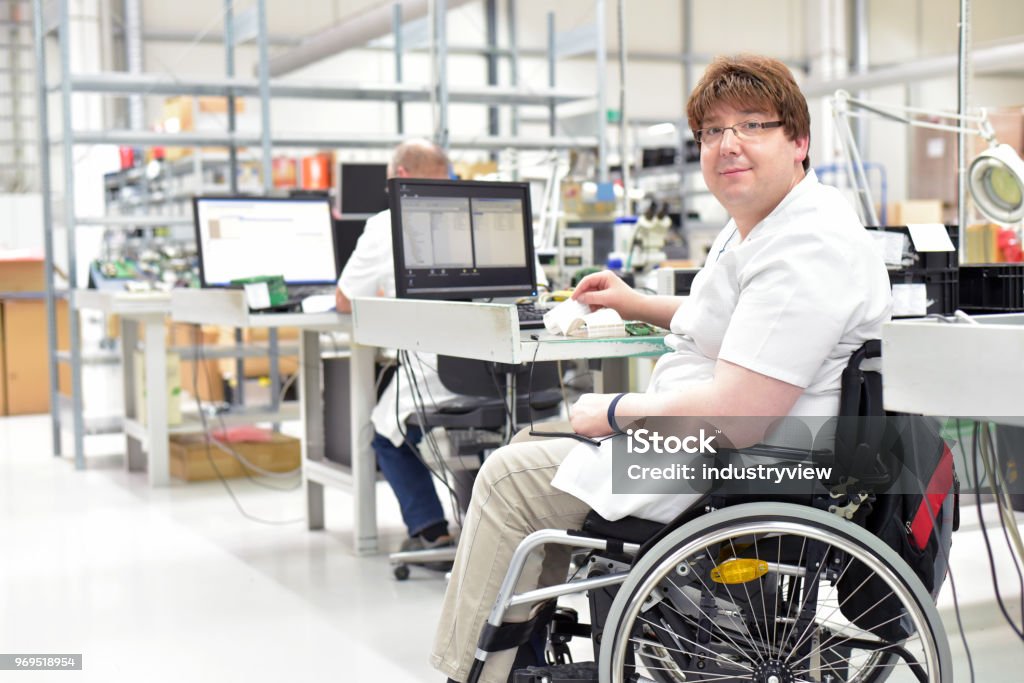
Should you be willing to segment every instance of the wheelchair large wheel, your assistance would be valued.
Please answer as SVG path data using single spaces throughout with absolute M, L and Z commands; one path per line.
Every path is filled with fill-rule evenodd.
M 911 570 L 891 549 L 863 528 L 818 509 L 782 503 L 754 503 L 731 507 L 704 515 L 672 532 L 639 561 L 618 592 L 609 612 L 600 649 L 599 670 L 601 683 L 697 681 L 701 682 L 746 681 L 757 683 L 873 683 L 884 681 L 952 682 L 951 658 L 944 630 L 929 594 Z M 884 583 L 884 598 L 868 600 L 863 581 L 851 587 L 846 570 L 860 562 Z M 844 595 L 836 588 L 846 580 Z

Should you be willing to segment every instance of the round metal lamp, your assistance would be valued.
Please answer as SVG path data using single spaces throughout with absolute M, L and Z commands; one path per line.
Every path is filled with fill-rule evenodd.
M 1024 220 L 1024 162 L 1011 145 L 999 144 L 990 147 L 977 156 L 970 165 L 968 185 L 971 194 L 980 213 L 993 222 L 1005 224 L 1015 224 Z

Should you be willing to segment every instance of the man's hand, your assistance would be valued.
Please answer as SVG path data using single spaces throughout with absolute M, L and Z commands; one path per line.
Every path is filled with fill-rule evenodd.
M 614 432 L 608 422 L 607 415 L 608 407 L 615 394 L 596 394 L 590 393 L 581 395 L 570 411 L 570 421 L 575 433 L 590 437 L 597 437 L 609 435 Z
M 352 305 L 351 302 L 341 290 L 340 287 L 336 287 L 335 291 L 336 303 L 336 311 L 340 313 L 351 313 L 352 309 Z
M 587 276 L 580 281 L 572 294 L 572 298 L 595 309 L 611 308 L 617 311 L 623 318 L 632 319 L 641 317 L 637 314 L 643 300 L 643 296 L 631 288 L 620 278 L 610 271 L 601 271 Z

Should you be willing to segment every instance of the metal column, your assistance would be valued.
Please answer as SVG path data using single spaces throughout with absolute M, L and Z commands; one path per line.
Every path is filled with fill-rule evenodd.
M 498 85 L 497 26 L 497 0 L 485 0 L 485 16 L 487 52 L 485 56 L 487 76 L 487 85 L 494 86 Z M 496 105 L 488 106 L 488 134 L 492 136 L 498 136 L 500 132 L 499 110 Z M 492 159 L 497 159 L 497 152 L 491 154 Z
M 631 183 L 628 154 L 628 129 L 626 117 L 626 48 L 624 0 L 617 0 L 617 20 L 619 79 L 619 138 L 621 175 L 623 186 L 623 215 L 632 215 L 629 197 L 630 181 Z
M 447 0 L 434 0 L 434 20 L 433 25 L 436 60 L 436 92 L 438 112 L 437 129 L 434 134 L 436 144 L 447 151 L 449 144 L 448 106 L 449 102 L 447 70 L 447 40 L 446 35 L 447 13 Z
M 74 168 L 71 77 L 70 60 L 70 28 L 68 0 L 59 0 L 59 19 L 58 30 L 60 53 L 62 120 L 62 144 L 64 172 L 64 225 L 66 229 L 69 285 L 68 302 L 72 418 L 74 427 L 73 448 L 76 469 L 84 469 L 84 424 L 82 386 L 82 377 L 79 315 L 74 304 L 74 290 L 77 285 L 77 252 L 75 238 Z
M 233 138 L 237 126 L 236 111 L 236 98 L 232 91 L 227 94 L 227 132 L 232 136 L 232 140 L 228 147 L 229 157 L 229 187 L 232 194 L 238 194 L 238 166 L 237 145 Z M 235 75 L 235 48 L 233 4 L 235 0 L 224 0 L 224 30 L 225 52 L 225 74 L 229 79 L 233 79 Z
M 258 0 L 257 5 L 258 20 L 259 84 L 261 111 L 262 182 L 265 195 L 273 189 L 272 175 L 271 125 L 270 104 L 269 63 L 267 31 L 266 0 Z M 268 334 L 269 375 L 272 409 L 276 411 L 280 404 L 280 385 L 278 336 L 277 329 L 271 328 Z M 244 384 L 245 376 L 237 378 L 239 385 Z
M 683 46 L 683 111 L 682 122 L 677 132 L 679 149 L 679 164 L 682 169 L 686 168 L 686 132 L 690 126 L 685 113 L 685 104 L 689 97 L 693 87 L 693 33 L 692 29 L 693 21 L 693 13 L 692 0 L 683 0 L 682 10 L 683 18 L 682 32 Z M 689 252 L 689 237 L 686 232 L 687 214 L 687 185 L 688 177 L 685 171 L 681 169 L 680 174 L 679 194 L 680 204 L 680 232 L 687 248 L 688 255 L 693 259 L 693 254 Z
M 36 115 L 39 127 L 38 154 L 38 165 L 40 176 L 40 191 L 42 198 L 45 266 L 47 336 L 51 432 L 54 455 L 61 456 L 61 440 L 59 390 L 59 366 L 57 360 L 57 324 L 54 285 L 54 256 L 50 161 L 48 113 L 48 97 L 46 86 L 45 36 L 43 31 L 42 4 L 37 2 L 33 4 L 34 53 L 37 73 L 37 108 Z
M 556 53 L 555 17 L 553 12 L 547 13 L 547 49 L 548 71 L 548 85 L 553 91 L 556 85 L 556 63 L 555 59 Z M 553 138 L 556 134 L 557 128 L 556 106 L 553 98 L 548 105 L 549 123 L 549 133 Z
M 960 0 L 959 29 L 958 82 L 958 116 L 966 116 L 969 95 L 968 86 L 970 74 L 970 5 L 969 0 Z M 967 145 L 968 139 L 966 131 L 962 128 L 957 136 L 958 150 L 957 154 L 958 240 L 958 263 L 963 265 L 966 261 L 967 248 L 966 241 L 966 229 L 967 211 L 966 202 L 967 186 L 966 171 Z
M 515 0 L 507 0 L 507 17 L 508 29 L 510 85 L 518 88 L 519 80 L 518 40 L 517 33 L 516 6 Z M 513 104 L 510 109 L 510 127 L 509 132 L 512 137 L 518 136 L 519 130 L 519 108 Z
M 394 58 L 395 78 L 396 84 L 400 84 L 403 79 L 403 49 L 402 24 L 402 4 L 396 3 L 393 7 Z M 396 127 L 399 134 L 404 134 L 404 104 L 401 96 L 396 96 Z
M 595 0 L 595 19 L 597 44 L 595 48 L 595 54 L 597 66 L 597 119 L 596 123 L 598 142 L 598 182 L 606 183 L 609 179 L 609 174 L 607 152 L 607 95 L 605 81 L 607 66 L 607 54 L 605 18 L 605 0 Z

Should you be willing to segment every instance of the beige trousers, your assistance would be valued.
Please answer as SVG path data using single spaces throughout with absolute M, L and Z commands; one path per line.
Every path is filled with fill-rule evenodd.
M 489 614 L 516 547 L 529 534 L 542 528 L 579 529 L 590 508 L 579 499 L 553 488 L 550 483 L 559 465 L 578 442 L 561 438 L 518 442 L 497 450 L 486 459 L 477 477 L 445 598 L 431 658 L 432 665 L 456 681 L 465 682 L 474 657 L 479 636 Z M 570 553 L 566 546 L 549 545 L 533 553 L 527 562 L 516 592 L 563 583 L 566 579 Z M 480 680 L 489 683 L 505 683 L 515 656 L 515 649 L 490 654 Z M 506 612 L 505 621 L 519 622 L 529 619 L 531 606 L 518 606 Z

